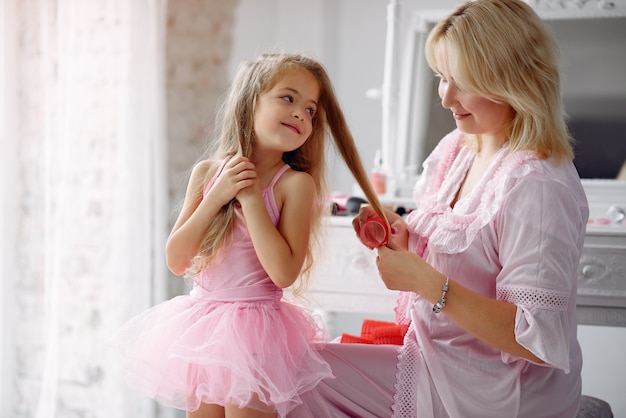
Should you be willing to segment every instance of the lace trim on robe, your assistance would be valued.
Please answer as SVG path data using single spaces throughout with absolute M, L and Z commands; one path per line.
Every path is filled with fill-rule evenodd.
M 496 289 L 496 296 L 497 300 L 506 301 L 513 304 L 523 306 L 529 308 L 537 308 L 555 311 L 566 311 L 568 306 L 569 296 L 569 292 L 549 289 L 520 286 L 501 286 Z
M 404 291 L 400 291 L 397 298 L 396 303 L 394 310 L 394 319 L 396 323 L 408 325 L 411 321 L 409 310 L 410 310 L 413 302 L 413 297 L 414 293 Z
M 418 346 L 414 338 L 406 338 L 403 347 L 399 350 L 396 377 L 394 400 L 392 407 L 393 418 L 413 418 L 417 417 L 417 399 L 416 395 L 418 380 L 419 367 L 417 361 L 420 355 Z M 410 335 L 412 331 L 408 331 L 406 335 Z
M 424 173 L 415 187 L 414 196 L 418 206 L 409 217 L 411 228 L 419 233 L 411 237 L 410 244 L 412 250 L 422 257 L 427 246 L 436 248 L 441 253 L 454 254 L 466 250 L 482 228 L 494 219 L 500 208 L 505 195 L 511 188 L 510 182 L 542 170 L 539 162 L 533 151 L 520 151 L 508 156 L 508 143 L 498 152 L 489 170 L 485 175 L 486 181 L 482 182 L 467 196 L 457 203 L 454 212 L 450 206 L 471 161 L 471 156 L 467 155 L 470 151 L 463 146 L 464 136 L 460 131 L 456 130 L 446 136 L 436 151 L 424 162 Z

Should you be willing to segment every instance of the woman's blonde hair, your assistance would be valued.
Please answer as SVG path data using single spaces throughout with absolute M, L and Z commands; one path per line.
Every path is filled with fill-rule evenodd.
M 519 0 L 477 0 L 465 2 L 433 28 L 426 41 L 426 57 L 430 67 L 437 72 L 436 51 L 441 43 L 447 48 L 449 70 L 456 84 L 466 92 L 487 98 L 497 102 L 507 102 L 515 112 L 508 134 L 511 152 L 522 150 L 532 150 L 541 158 L 573 159 L 572 140 L 568 132 L 561 95 L 559 60 L 559 51 L 555 38 L 546 25 L 529 5 Z
M 311 135 L 303 145 L 297 149 L 283 154 L 283 161 L 295 170 L 311 174 L 316 186 L 315 200 L 318 204 L 314 208 L 311 221 L 312 228 L 310 242 L 302 272 L 303 279 L 293 289 L 297 292 L 306 286 L 306 279 L 312 265 L 313 254 L 320 241 L 322 216 L 327 214 L 327 206 L 328 191 L 325 168 L 326 138 L 330 133 L 339 152 L 371 204 L 384 219 L 383 210 L 370 184 L 344 116 L 325 68 L 317 61 L 303 54 L 285 53 L 262 54 L 255 60 L 240 64 L 227 96 L 217 115 L 216 132 L 216 140 L 210 150 L 213 159 L 220 160 L 236 154 L 250 157 L 255 143 L 255 137 L 253 124 L 255 106 L 258 96 L 271 89 L 286 72 L 299 68 L 309 71 L 319 83 L 319 97 Z M 237 212 L 233 201 L 223 207 L 212 221 L 204 238 L 201 248 L 187 275 L 195 275 L 209 264 L 210 260 L 227 244 L 232 231 Z M 205 186 L 212 177 L 217 167 L 213 167 L 206 175 Z

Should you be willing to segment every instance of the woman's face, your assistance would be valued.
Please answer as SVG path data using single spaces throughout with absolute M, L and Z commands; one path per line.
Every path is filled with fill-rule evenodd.
M 443 107 L 452 111 L 458 129 L 467 134 L 499 136 L 506 135 L 507 129 L 514 116 L 514 111 L 508 103 L 499 103 L 487 98 L 467 93 L 458 87 L 449 71 L 447 49 L 444 42 L 439 42 L 436 51 L 436 56 L 438 75 L 440 79 L 438 87 L 438 92 Z

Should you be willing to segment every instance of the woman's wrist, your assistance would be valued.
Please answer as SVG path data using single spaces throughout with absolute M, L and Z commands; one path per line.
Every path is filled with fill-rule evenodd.
M 441 312 L 445 306 L 447 301 L 447 295 L 449 288 L 449 279 L 450 278 L 446 277 L 444 285 L 442 287 L 442 294 L 439 300 L 434 304 L 432 309 L 435 314 L 437 314 Z

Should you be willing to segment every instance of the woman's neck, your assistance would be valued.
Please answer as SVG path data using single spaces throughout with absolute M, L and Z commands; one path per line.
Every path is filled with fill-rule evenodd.
M 507 141 L 507 139 L 501 135 L 486 135 L 477 135 L 476 140 L 472 143 L 471 147 L 475 154 L 477 159 L 484 160 L 491 160 L 495 155 L 504 145 Z
M 487 171 L 492 161 L 498 152 L 505 143 L 492 136 L 481 135 L 480 139 L 470 145 L 475 155 L 469 168 L 451 204 L 453 208 L 456 202 L 471 192 L 480 181 Z

